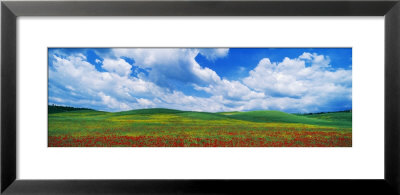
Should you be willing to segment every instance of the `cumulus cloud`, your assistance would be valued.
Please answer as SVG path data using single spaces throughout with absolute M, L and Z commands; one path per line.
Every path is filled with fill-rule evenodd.
M 214 60 L 228 55 L 229 49 L 221 48 L 213 49 L 209 48 L 195 49 L 184 48 L 182 49 L 171 49 L 167 48 L 151 49 L 122 49 L 118 48 L 113 50 L 117 57 L 125 56 L 135 59 L 135 65 L 148 70 L 149 74 L 145 79 L 148 79 L 152 82 L 154 82 L 163 87 L 169 87 L 173 90 L 176 89 L 171 87 L 172 81 L 179 81 L 185 83 L 191 83 L 196 90 L 202 90 L 213 95 L 222 95 L 226 98 L 247 99 L 264 97 L 263 93 L 256 92 L 251 90 L 239 81 L 230 81 L 225 79 L 221 79 L 217 73 L 209 68 L 200 66 L 196 61 L 195 58 L 198 54 L 205 56 L 207 59 Z
M 311 62 L 314 67 L 329 67 L 330 60 L 329 56 L 319 55 L 315 53 L 312 54 L 307 52 L 304 52 L 300 57 L 299 55 L 299 59 L 305 60 Z
M 142 98 L 138 98 L 140 99 L 137 99 L 137 101 L 140 106 L 140 107 L 147 108 L 155 107 L 157 105 L 150 100 Z
M 104 59 L 103 62 L 102 68 L 110 72 L 116 73 L 117 74 L 121 76 L 126 76 L 130 74 L 131 74 L 131 70 L 132 66 L 123 59 L 114 60 L 112 59 Z
M 301 96 L 307 89 L 307 88 L 303 79 L 298 79 L 298 75 L 303 75 L 304 79 L 308 76 L 308 72 L 313 72 L 305 67 L 305 62 L 300 60 L 294 59 L 285 58 L 282 62 L 278 63 L 271 63 L 270 59 L 266 58 L 260 61 L 256 68 L 249 72 L 249 77 L 243 79 L 243 82 L 248 86 L 258 91 L 265 92 L 274 96 L 282 95 L 295 96 Z
M 124 102 L 120 102 L 116 99 L 111 96 L 107 95 L 102 92 L 99 92 L 98 94 L 101 99 L 103 104 L 107 106 L 107 107 L 111 109 L 114 109 L 127 110 L 132 108 L 125 103 Z
M 185 110 L 208 111 L 219 111 L 229 109 L 220 101 L 215 101 L 219 98 L 204 98 L 186 95 L 179 91 L 169 89 L 158 85 L 149 78 L 141 78 L 129 75 L 131 72 L 129 63 L 120 58 L 113 59 L 109 58 L 104 59 L 102 67 L 107 72 L 102 72 L 96 69 L 94 65 L 89 63 L 83 55 L 79 53 L 65 57 L 55 55 L 51 56 L 52 66 L 49 70 L 49 101 L 62 105 L 71 105 L 83 107 L 88 107 L 101 110 L 116 111 L 142 108 L 161 107 L 180 109 Z M 216 73 L 210 69 L 201 67 L 197 63 L 193 63 L 191 69 L 186 69 L 210 84 L 216 81 L 220 81 L 220 77 Z M 150 54 L 149 60 L 145 58 L 134 58 L 137 63 L 146 62 L 140 67 L 156 69 L 157 73 L 167 69 L 158 70 L 158 63 L 152 62 Z M 187 54 L 192 51 L 182 51 Z M 75 94 L 71 94 L 70 91 L 75 91 Z M 186 74 L 185 70 L 180 74 Z M 174 61 L 167 65 L 172 65 Z M 206 77 L 211 74 L 211 78 Z M 134 51 L 140 53 L 143 51 Z M 158 56 L 154 53 L 153 56 Z M 179 55 L 184 56 L 184 54 Z
M 122 74 L 116 69 L 108 67 L 111 72 L 101 72 L 96 70 L 95 66 L 86 61 L 86 59 L 80 54 L 71 55 L 66 58 L 55 56 L 57 55 L 52 56 L 52 62 L 53 66 L 49 69 L 49 98 L 55 100 L 55 103 L 68 103 L 64 101 L 68 101 L 77 103 L 81 102 L 83 107 L 93 106 L 97 108 L 105 107 L 108 110 L 122 110 L 132 108 L 128 105 L 132 102 L 136 102 L 137 97 L 145 97 L 157 95 L 161 90 L 160 88 L 152 83 L 133 77 L 127 77 L 126 73 Z M 56 101 L 62 98 L 64 102 Z M 66 93 L 72 91 L 75 93 Z
M 119 48 L 117 49 L 113 49 L 114 54 L 118 57 L 122 57 L 123 56 L 133 58 L 135 62 L 134 65 L 142 69 L 146 69 L 148 72 L 146 79 L 159 85 L 165 87 L 172 87 L 169 83 L 176 81 L 194 83 L 206 83 L 218 81 L 219 77 L 216 72 L 206 67 L 202 67 L 196 62 L 195 57 L 199 54 L 200 50 L 196 49 L 181 48 L 181 49 L 166 48 L 146 49 L 137 48 L 131 49 L 125 49 Z
M 204 49 L 199 49 L 199 53 L 205 57 L 209 60 L 213 61 L 219 58 L 222 58 L 227 56 L 229 52 L 229 49 L 227 48 L 202 48 Z
M 202 90 L 208 93 L 215 95 L 219 95 L 223 96 L 227 98 L 239 99 L 248 100 L 252 98 L 262 98 L 265 96 L 264 93 L 260 92 L 256 92 L 251 90 L 240 82 L 238 81 L 231 81 L 224 79 L 222 79 L 217 82 L 204 87 L 199 86 L 194 84 L 194 88 L 197 90 Z
M 249 72 L 249 76 L 243 79 L 243 83 L 250 88 L 260 92 L 264 92 L 269 98 L 265 99 L 257 104 L 269 107 L 274 106 L 281 110 L 302 110 L 305 112 L 319 111 L 322 107 L 326 110 L 333 109 L 337 102 L 351 102 L 352 84 L 352 71 L 342 69 L 330 70 L 330 58 L 323 55 L 304 53 L 296 59 L 285 58 L 280 62 L 272 62 L 267 58 L 261 59 L 257 67 Z M 351 104 L 346 106 L 351 109 Z M 308 62 L 312 65 L 306 66 Z

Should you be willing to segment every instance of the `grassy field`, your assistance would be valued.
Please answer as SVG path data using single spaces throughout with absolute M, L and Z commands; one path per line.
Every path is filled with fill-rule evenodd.
M 290 114 L 278 111 L 223 112 L 219 113 L 196 112 L 165 109 L 146 109 L 118 112 L 104 112 L 87 109 L 78 109 L 49 106 L 48 125 L 48 147 L 111 147 L 115 146 L 126 147 L 352 147 L 352 112 L 338 112 L 315 114 Z

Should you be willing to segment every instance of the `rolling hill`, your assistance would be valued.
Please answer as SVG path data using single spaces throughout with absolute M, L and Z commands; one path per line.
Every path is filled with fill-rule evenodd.
M 223 112 L 215 113 L 205 112 L 185 111 L 162 108 L 157 108 L 141 109 L 118 112 L 107 112 L 91 110 L 91 109 L 56 106 L 49 106 L 49 114 L 56 116 L 72 116 L 72 117 L 80 115 L 88 117 L 103 116 L 100 118 L 117 117 L 128 117 L 131 119 L 146 119 L 161 115 L 173 117 L 176 119 L 181 118 L 191 120 L 230 120 L 263 123 L 294 123 L 327 126 L 351 128 L 352 124 L 352 112 L 336 112 L 313 114 L 306 114 L 302 115 L 296 114 L 291 114 L 279 111 L 258 111 L 236 112 Z
M 299 115 L 276 111 L 222 112 L 218 113 L 187 111 L 159 108 L 143 109 L 118 112 L 108 112 L 77 108 L 66 108 L 49 106 L 48 125 L 49 146 L 66 147 L 128 146 L 135 147 L 243 147 L 289 147 L 296 146 L 301 147 L 310 146 L 329 147 L 340 146 L 351 147 L 352 139 L 352 112 L 341 112 L 310 114 Z

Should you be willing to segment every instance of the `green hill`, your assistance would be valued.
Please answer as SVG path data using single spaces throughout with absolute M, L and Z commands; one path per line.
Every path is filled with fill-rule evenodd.
M 183 111 L 171 109 L 161 108 L 150 108 L 148 109 L 143 109 L 131 110 L 127 111 L 115 112 L 114 114 L 119 116 L 124 115 L 133 115 L 144 114 L 148 115 L 155 114 L 175 114 L 185 112 Z
M 347 128 L 352 128 L 352 112 L 335 112 L 329 113 L 307 114 L 291 114 L 279 111 L 258 111 L 236 112 L 227 112 L 213 113 L 205 112 L 183 111 L 171 109 L 159 108 L 141 109 L 126 111 L 112 113 L 92 110 L 91 109 L 54 106 L 49 106 L 49 117 L 58 117 L 62 116 L 67 118 L 74 117 L 86 117 L 94 119 L 110 118 L 114 118 L 130 120 L 133 119 L 140 120 L 153 118 L 159 116 L 169 116 L 168 120 L 171 122 L 183 120 L 200 120 L 204 121 L 211 120 L 221 120 L 228 121 L 235 120 L 260 123 L 296 123 Z
M 200 112 L 186 111 L 188 112 L 183 112 L 178 114 L 179 116 L 188 118 L 204 120 L 223 120 L 230 119 L 230 118 L 224 115 L 222 115 L 218 113 Z
M 321 119 L 329 121 L 343 121 L 352 122 L 352 112 L 348 111 L 342 111 L 338 112 L 329 112 L 325 113 L 309 114 L 300 115 L 298 116 L 302 116 L 310 118 Z
M 230 118 L 255 122 L 272 122 L 295 123 L 309 124 L 318 125 L 331 126 L 346 127 L 351 128 L 351 118 L 349 122 L 347 117 L 340 117 L 332 118 L 332 120 L 326 120 L 322 117 L 318 118 L 317 114 L 313 115 L 313 117 L 308 117 L 311 115 L 296 115 L 283 112 L 279 111 L 247 111 L 249 112 L 244 112 L 230 113 L 226 116 Z

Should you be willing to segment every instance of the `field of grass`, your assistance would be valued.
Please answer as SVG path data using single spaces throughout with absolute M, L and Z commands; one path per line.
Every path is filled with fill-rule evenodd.
M 48 126 L 48 147 L 111 147 L 115 146 L 126 147 L 352 147 L 352 112 L 338 112 L 307 115 L 298 115 L 275 111 L 224 112 L 218 113 L 196 112 L 156 108 L 152 109 L 144 109 L 112 113 L 85 109 L 65 109 L 61 107 L 53 108 L 49 105 Z

